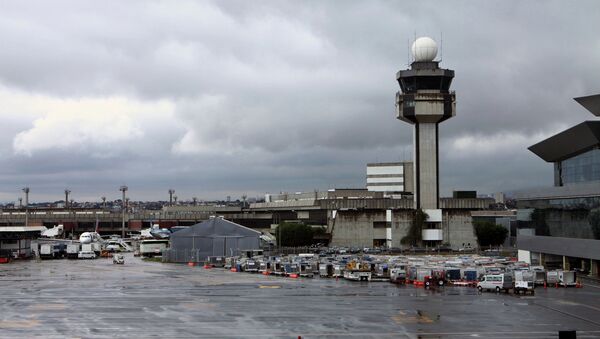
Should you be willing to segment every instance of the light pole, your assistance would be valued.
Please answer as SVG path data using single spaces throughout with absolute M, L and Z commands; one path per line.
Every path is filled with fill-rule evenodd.
M 26 207 L 25 216 L 25 226 L 28 226 L 28 200 L 30 189 L 29 187 L 26 187 L 22 189 L 25 194 L 25 209 Z
M 122 238 L 125 238 L 125 221 L 126 201 L 126 192 L 128 191 L 128 187 L 124 185 L 122 186 L 121 186 L 119 190 L 122 192 Z
M 104 210 L 106 207 L 106 197 L 104 196 L 101 197 L 102 202 L 102 206 Z
M 168 190 L 169 196 L 169 205 L 172 206 L 173 204 L 173 195 L 175 192 L 175 190 L 174 189 L 170 189 Z

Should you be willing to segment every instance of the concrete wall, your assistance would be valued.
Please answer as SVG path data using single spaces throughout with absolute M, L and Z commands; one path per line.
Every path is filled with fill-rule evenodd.
M 443 210 L 443 218 L 442 227 L 444 231 L 444 243 L 449 243 L 452 248 L 459 248 L 470 243 L 472 247 L 477 247 L 477 239 L 474 231 L 471 214 L 469 210 Z
M 384 227 L 373 228 L 376 222 L 381 224 L 386 222 L 386 214 L 385 210 L 364 210 L 362 211 L 353 210 L 349 211 L 337 211 L 332 236 L 332 246 L 364 247 L 372 247 L 374 239 L 387 239 L 387 229 Z M 444 210 L 442 226 L 444 237 L 443 243 L 449 243 L 454 248 L 459 248 L 468 243 L 475 247 L 478 245 L 473 228 L 471 216 L 469 210 Z M 392 220 L 390 224 L 392 238 L 390 244 L 391 247 L 400 247 L 402 238 L 407 234 L 412 222 L 413 210 L 392 210 Z M 330 217 L 330 228 L 333 221 Z
M 384 209 L 379 211 L 337 211 L 333 231 L 331 245 L 336 246 L 363 247 L 373 247 L 373 239 L 379 239 L 374 237 L 375 234 L 373 224 L 375 221 L 382 222 L 386 222 L 386 213 Z M 385 238 L 385 228 L 381 228 L 384 232 L 381 238 Z

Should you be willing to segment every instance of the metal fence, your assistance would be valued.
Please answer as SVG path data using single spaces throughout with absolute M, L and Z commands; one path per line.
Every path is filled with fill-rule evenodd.
M 162 257 L 162 262 L 183 263 L 193 262 L 196 263 L 205 263 L 207 259 L 206 256 L 202 255 L 204 251 L 200 249 L 169 249 L 163 250 Z M 281 247 L 283 248 L 264 249 L 263 254 L 267 256 L 290 255 L 304 253 L 311 253 L 311 248 L 307 247 Z M 238 256 L 246 252 L 245 250 L 233 250 L 233 256 Z
M 199 249 L 168 249 L 162 251 L 162 262 L 181 263 L 187 263 L 191 262 L 198 263 L 206 263 L 207 259 L 206 251 Z M 246 251 L 232 249 L 232 255 L 237 256 Z
M 275 248 L 266 250 L 264 250 L 264 255 L 268 256 L 287 255 L 305 253 L 311 253 L 314 249 L 315 248 L 305 247 L 283 247 L 279 248 Z
M 162 262 L 168 262 L 183 263 L 192 262 L 196 263 L 200 262 L 204 262 L 207 258 L 200 258 L 200 249 L 181 249 L 177 250 L 173 249 L 168 249 L 163 251 L 162 256 Z

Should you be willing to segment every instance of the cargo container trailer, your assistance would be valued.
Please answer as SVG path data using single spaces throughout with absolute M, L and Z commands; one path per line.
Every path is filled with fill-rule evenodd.
M 558 271 L 558 275 L 559 285 L 566 287 L 572 286 L 576 286 L 576 275 L 575 271 L 564 271 L 560 270 L 562 271 Z
M 66 250 L 66 254 L 68 259 L 76 259 L 78 258 L 78 254 L 81 249 L 81 245 L 78 243 L 70 243 L 69 245 L 68 243 Z

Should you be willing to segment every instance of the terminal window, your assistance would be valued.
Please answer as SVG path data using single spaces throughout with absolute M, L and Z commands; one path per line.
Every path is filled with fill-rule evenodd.
M 600 149 L 594 149 L 570 158 L 561 162 L 561 180 L 563 184 L 575 183 L 592 181 L 596 181 L 600 180 Z

